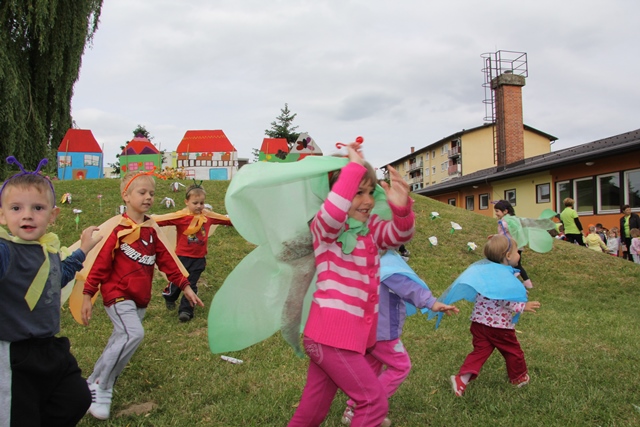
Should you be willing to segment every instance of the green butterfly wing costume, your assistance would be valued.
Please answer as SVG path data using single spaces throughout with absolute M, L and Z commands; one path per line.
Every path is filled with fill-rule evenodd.
M 340 169 L 348 163 L 348 159 L 328 156 L 310 156 L 295 163 L 279 163 L 259 162 L 244 166 L 232 180 L 225 196 L 225 203 L 228 215 L 240 235 L 257 247 L 239 263 L 226 279 L 212 301 L 208 319 L 208 335 L 210 348 L 213 353 L 241 350 L 269 337 L 279 330 L 285 339 L 300 357 L 304 354 L 300 345 L 300 334 L 308 313 L 315 282 L 315 264 L 309 223 L 317 213 L 329 192 L 329 172 Z M 376 189 L 376 213 L 384 218 L 392 217 L 382 187 Z

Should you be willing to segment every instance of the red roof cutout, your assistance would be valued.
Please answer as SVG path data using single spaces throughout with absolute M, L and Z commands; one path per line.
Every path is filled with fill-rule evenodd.
M 151 154 L 158 154 L 159 150 L 151 143 L 149 139 L 141 136 L 136 136 L 130 141 L 124 149 L 121 155 L 128 155 Z
M 289 154 L 289 149 L 286 138 L 264 138 L 262 144 L 260 151 L 266 154 L 277 154 L 279 150 Z
M 61 152 L 81 152 L 102 153 L 102 149 L 100 147 L 91 130 L 77 129 L 69 129 L 66 133 L 59 146 L 58 151 Z
M 190 130 L 185 133 L 183 138 L 176 149 L 176 152 L 181 153 L 219 152 L 235 152 L 236 150 L 222 130 Z

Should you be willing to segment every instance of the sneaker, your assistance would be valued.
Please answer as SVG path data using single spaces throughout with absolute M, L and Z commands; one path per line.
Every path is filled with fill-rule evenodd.
M 107 420 L 110 416 L 110 409 L 112 397 L 112 389 L 103 390 L 95 383 L 88 385 L 91 393 L 92 401 L 88 411 L 92 416 L 100 420 Z
M 466 384 L 462 381 L 459 375 L 454 375 L 450 377 L 450 379 L 453 391 L 456 396 L 461 397 L 463 394 L 466 388 Z
M 349 406 L 348 405 L 343 413 L 341 420 L 342 424 L 347 425 L 347 426 L 351 424 L 352 419 L 354 415 L 354 412 L 353 407 Z
M 174 310 L 176 307 L 176 302 L 174 301 L 165 300 L 165 305 L 168 311 L 169 310 Z
M 189 313 L 185 312 L 180 312 L 178 316 L 179 321 L 185 323 L 185 322 L 189 322 L 192 318 L 192 317 Z
M 528 384 L 530 380 L 530 376 L 527 374 L 526 374 L 522 376 L 517 380 L 511 383 L 513 384 L 517 387 L 520 388 L 527 385 Z

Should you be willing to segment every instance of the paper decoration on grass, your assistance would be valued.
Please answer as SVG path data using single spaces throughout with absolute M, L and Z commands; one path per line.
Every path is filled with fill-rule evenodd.
M 451 305 L 463 299 L 475 303 L 476 294 L 480 294 L 489 299 L 523 302 L 527 302 L 527 290 L 514 275 L 518 270 L 510 266 L 496 263 L 483 259 L 472 264 L 448 287 L 436 301 Z M 428 319 L 438 316 L 435 327 L 438 328 L 443 314 L 429 311 Z M 513 324 L 517 323 L 520 313 L 513 316 Z
M 175 207 L 175 202 L 172 198 L 166 197 L 161 200 L 161 204 L 164 204 L 166 208 Z
M 243 362 L 243 360 L 242 360 L 228 356 L 223 355 L 222 354 L 221 359 L 233 364 L 242 364 Z
M 79 214 L 82 213 L 82 210 L 78 209 L 73 209 L 73 212 L 76 216 L 74 222 L 75 220 L 76 226 L 76 230 L 78 230 L 80 218 L 79 219 Z
M 452 234 L 456 231 L 454 230 L 462 230 L 462 228 L 459 224 L 455 222 L 451 222 L 451 227 L 450 234 Z
M 477 249 L 477 245 L 473 242 L 468 242 L 467 244 L 467 248 L 469 252 L 474 251 Z
M 436 236 L 432 236 L 428 238 L 430 245 L 430 247 L 437 246 L 438 242 L 438 240 Z
M 308 223 L 315 215 L 329 192 L 328 172 L 340 169 L 348 163 L 348 159 L 330 156 L 309 156 L 297 162 L 286 163 L 258 162 L 243 166 L 230 182 L 225 198 L 225 206 L 233 224 L 240 235 L 257 247 L 242 260 L 225 280 L 223 285 L 216 293 L 210 307 L 208 322 L 209 347 L 214 354 L 240 350 L 266 339 L 278 331 L 298 355 L 304 355 L 300 343 L 300 334 L 305 323 L 314 290 L 315 266 L 311 234 Z M 373 192 L 376 199 L 375 214 L 388 205 L 384 199 L 384 190 Z
M 177 192 L 180 191 L 180 187 L 185 187 L 185 185 L 181 183 L 177 182 L 173 182 L 170 187 L 173 192 Z
M 431 212 L 430 217 L 431 221 L 432 220 L 440 218 L 440 216 L 438 212 Z
M 71 204 L 72 198 L 72 197 L 71 193 L 64 193 L 62 196 L 61 200 L 61 204 Z

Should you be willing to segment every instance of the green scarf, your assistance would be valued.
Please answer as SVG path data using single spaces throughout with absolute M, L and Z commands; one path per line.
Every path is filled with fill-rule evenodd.
M 339 242 L 342 244 L 342 250 L 344 254 L 350 254 L 355 248 L 357 241 L 357 235 L 365 236 L 369 233 L 369 229 L 363 222 L 356 220 L 352 218 L 348 218 L 346 223 L 348 227 L 348 229 L 343 230 L 337 240 Z

